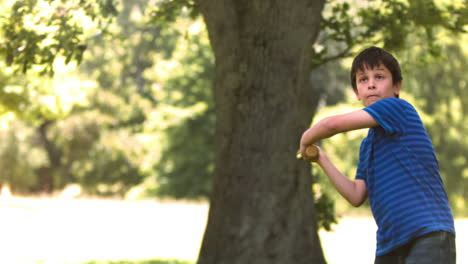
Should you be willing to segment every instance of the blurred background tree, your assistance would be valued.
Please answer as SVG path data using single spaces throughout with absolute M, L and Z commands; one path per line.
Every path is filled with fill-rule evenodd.
M 173 125 L 167 127 L 164 138 L 161 158 L 154 166 L 157 176 L 158 187 L 155 191 L 157 195 L 178 198 L 193 199 L 208 198 L 211 191 L 212 176 L 214 169 L 214 132 L 215 122 L 214 101 L 212 89 L 212 82 L 214 75 L 214 60 L 205 27 L 201 19 L 192 20 L 184 37 L 179 40 L 176 51 L 172 60 L 177 62 L 168 69 L 167 75 L 159 80 L 165 91 L 165 98 L 161 98 L 162 103 L 169 105 L 176 109 L 184 110 L 187 114 Z

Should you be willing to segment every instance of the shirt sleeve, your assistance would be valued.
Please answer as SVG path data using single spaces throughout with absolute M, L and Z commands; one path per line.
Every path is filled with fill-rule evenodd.
M 368 160 L 369 156 L 368 153 L 369 149 L 368 144 L 368 138 L 365 138 L 362 142 L 360 147 L 359 156 L 359 160 L 356 173 L 355 179 L 359 179 L 364 180 L 367 184 L 367 176 Z
M 404 100 L 396 98 L 387 98 L 378 101 L 375 103 L 363 109 L 365 111 L 369 113 L 374 119 L 384 130 L 387 135 L 391 135 L 400 134 L 404 133 L 407 121 L 407 117 L 405 115 L 406 109 L 406 105 Z

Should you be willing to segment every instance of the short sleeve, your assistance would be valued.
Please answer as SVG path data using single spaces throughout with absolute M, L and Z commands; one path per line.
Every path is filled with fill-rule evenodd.
M 355 179 L 359 179 L 363 180 L 367 182 L 367 174 L 369 155 L 369 147 L 368 138 L 365 138 L 362 142 L 360 147 L 359 156 L 359 160 L 356 173 Z
M 409 104 L 405 101 L 401 99 L 395 98 L 387 98 L 378 101 L 375 103 L 363 109 L 371 115 L 375 120 L 384 130 L 387 135 L 402 134 L 404 131 L 407 123 L 406 110 Z

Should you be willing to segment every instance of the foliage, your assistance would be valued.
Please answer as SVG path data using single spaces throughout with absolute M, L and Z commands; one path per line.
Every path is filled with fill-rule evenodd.
M 173 45 L 170 40 L 174 35 L 170 29 L 164 30 L 159 26 L 146 26 L 143 16 L 135 21 L 135 10 L 144 11 L 147 1 L 123 1 L 121 13 L 116 19 L 120 27 L 111 27 L 87 40 L 91 45 L 85 60 L 81 67 L 82 73 L 62 74 L 62 69 L 74 66 L 69 64 L 65 67 L 66 61 L 62 64 L 55 62 L 54 67 L 61 70 L 51 78 L 37 75 L 33 69 L 28 71 L 27 91 L 23 108 L 16 116 L 33 127 L 45 127 L 42 142 L 36 142 L 37 146 L 43 145 L 49 155 L 49 161 L 36 171 L 40 178 L 34 190 L 43 191 L 46 184 L 48 189 L 59 189 L 68 183 L 77 182 L 84 184 L 86 191 L 94 194 L 121 195 L 131 187 L 140 183 L 148 174 L 148 161 L 145 156 L 154 151 L 151 144 L 147 144 L 149 137 L 142 132 L 145 128 L 144 123 L 151 112 L 152 104 L 155 103 L 151 83 L 145 80 L 144 70 L 152 66 L 154 58 L 149 54 L 160 54 L 164 57 L 169 56 Z M 114 1 L 99 1 L 103 4 L 110 5 Z M 98 17 L 98 10 L 91 10 Z M 96 5 L 89 6 L 85 8 L 97 8 Z M 87 79 L 95 78 L 97 83 Z M 116 50 L 111 47 L 121 47 Z
M 323 193 L 323 194 L 317 197 L 315 201 L 315 209 L 317 213 L 317 224 L 320 228 L 324 228 L 327 232 L 332 230 L 331 226 L 338 223 L 336 218 L 335 209 L 335 204 L 333 199 L 329 197 L 328 193 Z
M 99 88 L 91 99 L 91 105 L 110 121 L 103 129 L 108 130 L 107 134 L 115 137 L 115 142 L 133 142 L 129 145 L 122 146 L 119 151 L 123 151 L 136 158 L 132 159 L 133 173 L 128 173 L 127 178 L 135 184 L 140 183 L 147 177 L 144 185 L 151 189 L 155 180 L 153 165 L 160 157 L 160 137 L 170 120 L 161 119 L 167 109 L 167 100 L 161 94 L 165 92 L 160 89 L 166 74 L 155 67 L 166 61 L 171 62 L 177 41 L 183 37 L 182 33 L 177 27 L 167 27 L 149 24 L 144 14 L 148 8 L 149 1 L 143 0 L 123 1 L 114 26 L 108 28 L 108 34 L 102 34 L 90 40 L 89 56 L 80 67 L 81 71 L 97 80 Z M 96 186 L 92 179 L 92 174 L 99 171 L 91 170 L 88 174 L 87 189 L 93 188 L 96 192 Z M 102 179 L 112 176 L 101 173 Z M 95 155 L 106 157 L 96 150 Z M 92 163 L 97 159 L 90 159 L 87 163 Z M 118 166 L 117 160 L 111 163 Z M 104 145 L 99 149 L 108 149 Z M 173 119 L 169 114 L 168 119 Z M 100 167 L 95 168 L 101 171 Z M 150 192 L 154 197 L 154 192 Z
M 140 172 L 136 164 L 132 164 L 124 151 L 103 144 L 97 144 L 90 152 L 88 155 L 88 159 L 83 162 L 75 163 L 76 176 L 86 192 L 90 194 L 105 196 L 110 196 L 117 195 L 122 198 L 130 188 L 141 183 L 145 175 Z
M 314 45 L 314 56 L 311 64 L 316 67 L 330 61 L 351 56 L 355 53 L 353 49 L 371 45 L 378 45 L 390 51 L 402 50 L 409 47 L 409 38 L 415 34 L 420 34 L 424 36 L 424 42 L 428 47 L 432 55 L 439 55 L 439 44 L 434 32 L 442 28 L 455 32 L 466 33 L 466 27 L 468 23 L 468 6 L 466 2 L 462 2 L 458 5 L 454 3 L 447 3 L 439 4 L 434 1 L 418 0 L 411 1 L 385 0 L 380 1 L 372 0 L 365 3 L 355 0 L 348 1 L 332 1 L 328 3 L 323 13 L 322 28 L 318 41 Z
M 42 150 L 33 144 L 33 131 L 19 122 L 12 120 L 6 120 L 3 118 L 2 123 L 6 122 L 10 125 L 0 132 L 0 139 L 3 143 L 0 148 L 0 165 L 2 169 L 2 172 L 0 176 L 0 184 L 8 184 L 13 192 L 20 193 L 28 193 L 30 189 L 37 184 L 38 179 L 34 171 L 43 164 L 47 162 L 45 154 Z
M 116 195 L 121 197 L 132 187 L 140 183 L 145 176 L 140 170 L 137 164 L 131 157 L 132 153 L 137 149 L 137 143 L 134 148 L 129 148 L 132 140 L 127 137 L 123 140 L 126 135 L 115 135 L 115 132 L 106 132 L 105 128 L 108 123 L 114 121 L 96 111 L 88 111 L 90 112 L 75 113 L 67 118 L 57 123 L 50 131 L 51 137 L 54 143 L 61 151 L 61 166 L 60 175 L 55 180 L 57 189 L 63 187 L 66 183 L 73 182 L 77 182 L 81 184 L 86 192 L 90 194 L 110 196 L 108 195 Z
M 98 88 L 89 93 L 89 106 L 78 110 L 85 119 L 85 123 L 92 123 L 98 134 L 89 136 L 95 140 L 84 150 L 86 154 L 81 159 L 75 160 L 71 159 L 70 169 L 74 174 L 75 180 L 81 183 L 87 192 L 99 195 L 115 195 L 122 196 L 132 187 L 141 183 L 151 173 L 148 169 L 147 160 L 155 150 L 152 138 L 147 134 L 155 132 L 146 130 L 148 118 L 156 102 L 151 83 L 145 74 L 146 70 L 152 67 L 155 57 L 159 56 L 166 57 L 172 53 L 172 39 L 178 34 L 169 29 L 164 29 L 159 26 L 150 26 L 146 24 L 143 14 L 148 1 L 142 0 L 122 2 L 115 24 L 107 28 L 106 34 L 100 34 L 89 40 L 90 46 L 89 52 L 79 70 L 89 78 L 96 79 Z M 76 138 L 78 144 L 82 141 L 80 132 L 71 138 Z M 86 119 L 85 116 L 94 117 Z M 148 139 L 153 143 L 148 144 Z
M 191 22 L 186 37 L 179 40 L 174 56 L 171 60 L 177 61 L 177 65 L 172 66 L 169 71 L 158 79 L 163 88 L 163 95 L 159 98 L 162 104 L 171 105 L 176 112 L 167 115 L 167 120 L 181 119 L 166 128 L 161 158 L 155 166 L 158 185 L 156 195 L 190 199 L 197 198 L 206 198 L 210 195 L 214 160 L 214 130 L 215 122 L 214 103 L 211 86 L 214 69 L 214 61 L 209 44 L 206 32 L 201 21 L 197 21 Z M 190 114 L 181 116 L 181 114 L 188 110 Z
M 0 71 L 0 114 L 4 114 L 10 112 L 15 112 L 17 113 L 21 111 L 23 107 L 27 104 L 28 100 L 25 94 L 27 89 L 24 89 L 25 81 L 18 77 L 4 71 Z M 0 63 L 0 67 L 4 68 L 3 63 Z
M 35 65 L 41 65 L 41 74 L 54 74 L 54 61 L 60 57 L 64 57 L 67 64 L 71 61 L 81 62 L 86 46 L 86 33 L 82 22 L 87 18 L 98 19 L 100 26 L 117 14 L 114 0 L 46 1 L 34 1 L 18 0 L 7 10 L 3 10 L 2 33 L 4 42 L 0 43 L 0 51 L 5 56 L 7 65 L 12 66 L 24 73 L 29 70 Z
M 382 43 L 388 50 L 396 50 L 406 47 L 408 37 L 415 32 L 424 32 L 431 52 L 437 53 L 436 39 L 433 33 L 434 29 L 441 27 L 457 32 L 466 32 L 468 8 L 466 2 L 443 4 L 439 4 L 433 1 L 420 0 L 410 1 L 388 0 L 379 1 L 371 0 L 365 4 L 356 0 L 348 1 L 332 1 L 328 3 L 322 17 L 322 32 L 315 46 L 311 65 L 318 66 L 328 61 L 351 56 L 354 46 Z M 97 21 L 97 27 L 106 30 L 109 23 L 118 13 L 118 2 L 114 0 L 46 1 L 34 1 L 16 0 L 7 12 L 2 30 L 5 40 L 0 50 L 5 56 L 8 65 L 17 65 L 24 73 L 34 65 L 43 65 L 43 73 L 53 74 L 53 62 L 59 56 L 65 57 L 67 63 L 73 60 L 81 62 L 90 32 L 86 32 L 78 21 L 88 18 L 92 21 Z M 149 21 L 153 24 L 172 22 L 182 14 L 181 10 L 188 10 L 192 18 L 198 17 L 198 12 L 193 0 L 167 0 L 158 2 L 149 13 Z M 342 47 L 337 49 L 329 47 Z
M 442 33 L 438 35 L 447 42 L 441 49 L 441 55 L 436 61 L 424 55 L 425 50 L 416 48 L 410 53 L 404 53 L 407 62 L 412 62 L 418 67 L 405 67 L 405 87 L 417 98 L 421 109 L 425 115 L 425 124 L 434 144 L 439 161 L 442 176 L 452 204 L 452 208 L 460 213 L 466 208 L 465 202 L 468 197 L 468 169 L 467 165 L 468 149 L 468 142 L 464 136 L 468 131 L 466 114 L 468 107 L 468 95 L 466 87 L 468 79 L 465 73 L 468 66 L 467 60 L 468 52 L 464 46 L 459 44 L 468 42 L 467 36 L 456 36 L 446 35 Z
M 27 174 L 35 184 L 21 187 L 31 191 L 40 191 L 58 189 L 71 182 L 87 183 L 85 190 L 94 193 L 105 193 L 109 195 L 119 195 L 140 182 L 147 174 L 141 165 L 142 155 L 141 144 L 137 139 L 138 135 L 129 136 L 123 130 L 141 131 L 148 111 L 148 103 L 142 98 L 131 93 L 136 90 L 118 88 L 122 86 L 136 87 L 136 85 L 130 86 L 128 81 L 121 84 L 109 80 L 126 80 L 133 78 L 132 71 L 127 68 L 121 71 L 128 76 L 120 78 L 112 72 L 112 68 L 118 58 L 109 54 L 104 54 L 114 60 L 102 60 L 98 66 L 102 77 L 96 79 L 107 89 L 97 90 L 97 85 L 84 74 L 76 73 L 76 67 L 64 60 L 57 59 L 53 65 L 56 71 L 53 78 L 39 75 L 34 67 L 29 70 L 27 76 L 22 76 L 18 71 L 5 76 L 5 87 L 2 91 L 21 96 L 23 103 L 14 105 L 13 96 L 5 96 L 1 98 L 9 101 L 2 106 L 9 111 L 21 108 L 21 111 L 15 111 L 17 119 L 22 120 L 27 128 L 38 131 L 43 127 L 44 136 L 39 137 L 32 143 L 22 140 L 17 143 L 22 148 L 42 148 L 46 154 L 45 161 L 38 167 L 32 167 L 34 174 Z M 109 30 L 89 40 L 96 42 L 106 36 L 110 37 L 114 33 Z M 89 177 L 89 172 L 102 172 L 97 178 Z M 144 53 L 145 51 L 141 45 L 132 49 Z M 131 148 L 119 143 L 133 141 Z M 86 60 L 91 63 L 100 61 L 101 57 L 97 55 L 95 60 Z M 98 192 L 96 186 L 90 187 L 89 182 L 100 186 Z M 111 71 L 102 70 L 107 63 Z M 39 0 L 38 8 L 45 8 Z M 99 51 L 99 43 L 94 43 L 95 47 Z M 94 74 L 89 66 L 87 73 Z M 17 76 L 18 81 L 9 75 Z M 139 63 L 137 59 L 130 63 Z M 100 1 L 105 2 L 109 4 L 113 1 Z M 146 56 L 138 56 L 147 60 Z M 100 134 L 106 135 L 104 140 Z M 103 185 L 112 187 L 106 189 Z M 94 5 L 89 7 L 98 8 Z
M 193 0 L 175 0 L 177 1 L 171 0 L 173 1 L 161 1 L 159 5 L 156 5 L 150 13 L 150 22 L 154 24 L 162 23 L 170 23 L 176 21 L 181 14 L 181 10 L 186 9 L 190 10 L 189 14 L 192 19 L 196 19 L 199 14 L 198 10 L 195 8 L 195 4 Z

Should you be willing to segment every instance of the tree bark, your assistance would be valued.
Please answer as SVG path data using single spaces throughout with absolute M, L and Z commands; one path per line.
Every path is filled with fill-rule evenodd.
M 216 165 L 213 192 L 211 196 L 209 216 L 198 260 L 199 264 L 252 263 L 258 264 L 293 263 L 325 263 L 318 236 L 311 187 L 310 166 L 295 158 L 302 132 L 308 127 L 315 110 L 317 101 L 312 90 L 308 85 L 312 45 L 319 31 L 320 15 L 325 1 L 302 0 L 292 1 L 277 0 L 273 1 L 243 0 L 199 0 L 195 1 L 205 20 L 216 61 L 216 74 L 214 86 L 216 109 Z
M 55 120 L 44 120 L 37 129 L 39 139 L 43 146 L 47 154 L 49 161 L 49 165 L 45 167 L 42 167 L 36 170 L 36 174 L 38 175 L 38 191 L 48 193 L 52 193 L 54 186 L 54 177 L 53 175 L 56 170 L 60 168 L 61 164 L 61 157 L 62 153 L 54 143 L 55 142 L 50 141 L 47 135 L 48 128 L 55 123 Z
M 37 130 L 38 132 L 40 141 L 44 147 L 45 150 L 49 159 L 50 165 L 52 167 L 59 167 L 61 164 L 61 152 L 54 143 L 50 141 L 47 135 L 48 128 L 53 124 L 56 122 L 51 120 L 47 120 L 43 122 L 42 122 L 38 128 Z

